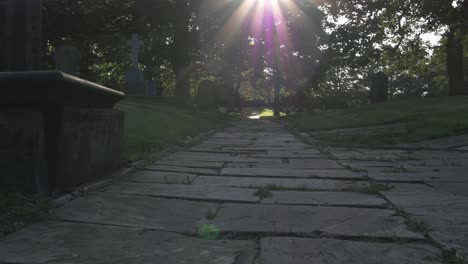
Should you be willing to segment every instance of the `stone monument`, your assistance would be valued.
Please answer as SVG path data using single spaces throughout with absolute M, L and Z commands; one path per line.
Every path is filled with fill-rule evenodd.
M 383 72 L 378 72 L 371 77 L 371 84 L 370 95 L 371 103 L 377 103 L 386 102 L 388 101 L 389 89 L 389 81 L 387 75 Z
M 42 54 L 41 50 L 42 38 L 42 0 L 0 0 L 0 71 L 14 71 L 37 70 L 41 69 Z
M 81 55 L 80 51 L 76 48 L 72 46 L 68 45 L 62 45 L 57 48 L 54 57 L 56 65 L 56 69 L 63 72 L 73 75 L 77 76 L 79 73 L 79 68 L 81 59 Z
M 158 80 L 148 80 L 150 81 L 146 81 L 146 96 L 150 97 L 154 97 L 161 96 L 161 82 Z
M 126 42 L 131 47 L 131 60 L 132 62 L 131 69 L 127 70 L 125 78 L 124 86 L 124 90 L 127 95 L 131 95 L 142 96 L 146 95 L 146 86 L 143 73 L 138 67 L 138 58 L 140 47 L 145 43 L 139 39 L 137 34 L 133 34 L 131 39 Z
M 114 105 L 126 96 L 122 93 L 59 71 L 40 71 L 42 54 L 41 49 L 41 0 L 0 0 L 0 72 L 0 88 L 0 162 L 0 186 L 5 189 L 47 195 L 53 192 L 69 191 L 82 184 L 99 179 L 111 174 L 121 166 L 121 145 L 123 133 L 124 116 L 121 111 L 114 109 Z M 77 54 L 73 52 L 69 56 L 61 57 L 59 53 L 56 58 L 58 67 L 72 73 L 77 72 Z

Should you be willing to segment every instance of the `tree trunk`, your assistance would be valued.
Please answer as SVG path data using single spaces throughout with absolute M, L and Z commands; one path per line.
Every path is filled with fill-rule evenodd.
M 464 87 L 464 65 L 463 58 L 464 54 L 463 41 L 463 35 L 459 32 L 452 26 L 448 35 L 447 50 L 447 68 L 449 87 L 449 96 L 460 96 L 465 94 Z
M 179 98 L 190 98 L 190 58 L 189 51 L 190 47 L 189 40 L 189 31 L 188 31 L 190 16 L 190 10 L 186 0 L 175 0 L 176 15 L 175 22 L 174 49 L 174 54 L 173 69 L 176 75 L 175 86 L 175 96 Z

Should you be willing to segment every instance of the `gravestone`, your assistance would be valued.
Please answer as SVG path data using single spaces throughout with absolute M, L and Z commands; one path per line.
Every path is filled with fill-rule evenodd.
M 146 96 L 150 97 L 154 97 L 159 96 L 161 88 L 161 82 L 157 80 L 148 80 L 150 81 L 146 81 Z
M 127 95 L 142 96 L 146 96 L 146 86 L 143 73 L 138 67 L 138 58 L 140 47 L 145 43 L 139 39 L 137 34 L 133 34 L 131 39 L 126 42 L 131 47 L 131 59 L 132 63 L 131 65 L 131 69 L 127 70 L 125 78 L 124 87 L 125 92 Z
M 66 45 L 62 45 L 57 48 L 54 57 L 56 65 L 56 69 L 63 72 L 73 75 L 77 76 L 79 73 L 79 68 L 81 59 L 81 55 L 80 51 L 76 48 L 72 46 Z
M 41 69 L 42 54 L 41 50 L 42 42 L 42 0 L 0 0 L 0 71 L 13 71 L 36 70 Z
M 377 72 L 379 73 L 374 74 L 371 79 L 371 86 L 370 95 L 371 103 L 376 103 L 387 102 L 388 100 L 388 87 L 389 83 L 388 78 L 386 74 L 382 72 Z

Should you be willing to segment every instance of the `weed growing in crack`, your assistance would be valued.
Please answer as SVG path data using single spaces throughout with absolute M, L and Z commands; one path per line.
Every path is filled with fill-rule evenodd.
M 269 198 L 273 195 L 269 186 L 262 186 L 264 187 L 259 187 L 255 193 L 254 192 L 254 196 L 256 196 L 260 198 L 260 199 Z
M 400 208 L 395 208 L 395 216 L 400 216 L 404 218 L 405 218 L 405 223 L 408 227 L 411 230 L 419 233 L 426 234 L 430 231 L 428 224 L 422 221 L 415 218 Z
M 207 211 L 205 216 L 207 220 L 208 219 L 211 220 L 216 218 L 217 216 L 217 211 L 212 209 L 208 210 L 210 211 Z

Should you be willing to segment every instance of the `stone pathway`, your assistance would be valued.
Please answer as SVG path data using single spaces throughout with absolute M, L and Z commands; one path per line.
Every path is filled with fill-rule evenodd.
M 74 200 L 58 210 L 46 221 L 33 225 L 0 240 L 0 263 L 87 263 L 243 264 L 378 263 L 398 264 L 442 263 L 442 250 L 456 249 L 451 255 L 468 253 L 468 155 L 462 151 L 423 151 L 359 149 L 318 149 L 301 141 L 275 122 L 257 121 L 238 121 L 234 126 L 216 134 L 197 146 L 172 154 L 148 166 L 139 168 L 135 173 L 112 185 Z

